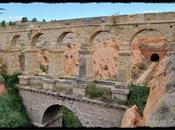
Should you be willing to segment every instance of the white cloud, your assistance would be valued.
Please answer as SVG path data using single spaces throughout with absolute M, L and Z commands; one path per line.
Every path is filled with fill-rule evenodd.
M 142 13 L 153 13 L 158 12 L 160 11 L 149 10 L 147 10 Z
M 10 21 L 15 21 L 22 20 L 20 19 L 24 16 L 8 16 L 4 17 L 0 17 L 1 20 Z

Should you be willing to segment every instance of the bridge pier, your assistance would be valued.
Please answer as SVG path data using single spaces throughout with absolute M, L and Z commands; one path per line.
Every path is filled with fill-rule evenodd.
M 39 63 L 37 59 L 37 54 L 36 54 L 38 51 L 38 49 L 30 47 L 31 46 L 26 46 L 25 49 L 25 57 L 24 70 L 23 75 L 35 75 L 41 73 L 40 67 Z
M 62 46 L 60 47 L 59 47 L 55 45 L 55 46 L 49 48 L 49 64 L 48 75 L 52 77 L 53 78 L 59 78 L 64 77 L 64 51 Z

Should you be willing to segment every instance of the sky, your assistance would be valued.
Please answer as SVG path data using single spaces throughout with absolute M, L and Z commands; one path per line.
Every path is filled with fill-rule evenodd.
M 28 4 L 16 3 L 0 3 L 0 8 L 3 8 L 7 10 L 0 10 L 1 14 L 0 15 L 0 21 L 4 20 L 8 22 L 11 21 L 15 21 L 19 20 L 23 17 L 28 17 L 29 21 L 30 20 L 36 16 L 37 20 L 42 21 L 44 18 L 46 21 L 55 20 L 61 20 L 79 18 L 93 17 L 104 16 L 110 16 L 115 14 L 122 15 L 143 13 L 162 12 L 175 12 L 175 3 L 164 3 L 160 4 L 156 3 L 155 4 L 147 3 L 84 3 L 86 4 L 80 3 L 59 3 L 55 4 L 43 3 L 32 3 Z

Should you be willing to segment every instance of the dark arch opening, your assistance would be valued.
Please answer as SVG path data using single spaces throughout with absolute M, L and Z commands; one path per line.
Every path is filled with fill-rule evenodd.
M 151 60 L 152 62 L 156 62 L 159 61 L 159 55 L 155 53 L 154 52 L 151 56 Z
M 42 123 L 46 125 L 43 127 L 49 127 L 51 123 L 52 124 L 55 124 L 53 121 L 57 119 L 58 119 L 60 112 L 60 106 L 58 105 L 53 105 L 48 108 L 47 109 L 44 113 L 42 120 Z M 59 124 L 57 123 L 56 123 L 57 125 Z

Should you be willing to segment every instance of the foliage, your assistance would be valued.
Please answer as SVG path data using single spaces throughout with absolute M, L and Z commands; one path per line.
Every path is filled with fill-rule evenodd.
M 46 22 L 46 20 L 44 18 L 42 22 Z
M 105 89 L 96 85 L 95 83 L 91 83 L 88 87 L 87 90 L 87 94 L 89 98 L 102 100 L 105 101 L 110 101 L 111 99 L 111 95 L 112 95 L 110 90 Z
M 28 22 L 28 18 L 26 17 L 22 17 L 21 22 Z
M 9 26 L 12 26 L 16 24 L 15 22 L 10 21 L 9 24 Z
M 68 109 L 66 107 L 62 106 L 61 109 L 61 110 L 63 114 L 63 127 L 71 128 L 75 128 L 82 127 L 81 123 L 78 118 L 78 117 L 75 116 L 73 112 L 72 112 Z
M 17 73 L 16 73 L 12 75 L 8 75 L 6 70 L 4 70 L 1 74 L 4 78 L 6 85 L 8 89 L 8 91 L 6 95 L 4 96 L 0 96 L 0 127 L 10 128 L 21 127 L 30 127 L 31 125 L 30 120 L 27 115 L 26 111 L 22 103 L 21 97 L 19 96 L 18 89 L 17 90 L 16 85 L 19 81 L 18 76 L 21 74 Z
M 34 18 L 33 17 L 32 22 L 37 22 L 37 20 L 38 19 Z
M 48 71 L 47 70 L 45 66 L 41 64 L 40 65 L 40 69 L 44 72 Z
M 142 115 L 143 115 L 144 108 L 146 104 L 147 99 L 149 94 L 149 87 L 146 86 L 148 85 L 135 84 L 131 84 L 130 88 L 129 86 L 130 92 L 127 103 L 126 104 L 126 105 L 131 106 L 135 105 L 136 104 L 140 110 Z
M 4 19 L 2 22 L 1 20 L 1 26 L 5 27 L 6 25 L 6 23 Z

